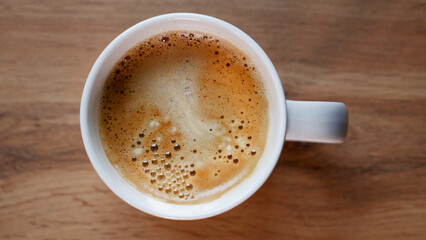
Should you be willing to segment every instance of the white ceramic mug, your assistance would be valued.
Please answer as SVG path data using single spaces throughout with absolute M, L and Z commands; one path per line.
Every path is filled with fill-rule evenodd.
M 278 74 L 270 60 L 260 46 L 246 34 L 239 29 L 230 24 L 218 19 L 204 15 L 185 13 L 174 13 L 154 17 L 136 24 L 121 34 L 108 45 L 95 62 L 87 79 L 83 92 L 80 109 L 80 121 L 82 136 L 86 150 L 91 162 L 98 174 L 108 187 L 118 196 L 133 207 L 150 214 L 163 218 L 185 220 L 202 219 L 220 214 L 240 204 L 257 191 L 270 175 L 279 158 L 285 140 L 290 141 L 302 141 L 332 143 L 343 143 L 347 131 L 348 115 L 344 103 L 325 102 L 286 101 Z M 168 203 L 158 200 L 139 191 L 128 183 L 113 167 L 107 158 L 102 146 L 98 130 L 98 108 L 101 90 L 110 71 L 119 58 L 128 50 L 139 42 L 159 33 L 172 30 L 194 30 L 213 34 L 229 41 L 246 53 L 256 64 L 262 74 L 269 104 L 269 124 L 266 147 L 253 173 L 239 184 L 231 189 L 215 200 L 201 204 L 183 205 Z

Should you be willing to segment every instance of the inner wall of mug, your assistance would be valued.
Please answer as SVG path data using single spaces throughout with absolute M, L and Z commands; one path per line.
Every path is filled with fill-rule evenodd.
M 88 77 L 83 94 L 81 106 L 81 129 L 86 150 L 93 165 L 98 174 L 113 192 L 126 202 L 138 209 L 156 216 L 172 219 L 198 219 L 217 215 L 234 207 L 248 198 L 264 183 L 272 171 L 278 159 L 284 140 L 286 125 L 285 100 L 278 74 L 269 59 L 263 51 L 253 40 L 240 30 L 233 26 L 218 19 L 202 15 L 181 13 L 179 14 L 168 14 L 149 19 L 135 25 L 124 32 L 111 42 L 96 61 Z M 107 158 L 102 146 L 98 131 L 97 121 L 99 100 L 102 88 L 109 73 L 116 62 L 125 52 L 138 43 L 158 33 L 173 30 L 194 30 L 213 34 L 229 41 L 246 53 L 257 65 L 265 81 L 266 95 L 269 102 L 269 122 L 267 142 L 264 152 L 252 174 L 238 185 L 223 194 L 220 198 L 206 203 L 185 205 L 166 203 L 143 194 L 124 180 L 113 167 Z

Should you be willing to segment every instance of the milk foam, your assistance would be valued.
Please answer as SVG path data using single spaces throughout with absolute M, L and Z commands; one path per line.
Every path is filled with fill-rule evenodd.
M 104 148 L 109 160 L 119 171 L 121 175 L 141 191 L 165 201 L 184 204 L 208 201 L 216 198 L 236 185 L 248 176 L 256 166 L 265 146 L 268 120 L 267 113 L 268 103 L 264 94 L 261 77 L 257 71 L 255 64 L 236 47 L 222 39 L 204 33 L 179 31 L 163 33 L 146 40 L 129 50 L 113 68 L 103 90 L 99 114 L 99 130 Z

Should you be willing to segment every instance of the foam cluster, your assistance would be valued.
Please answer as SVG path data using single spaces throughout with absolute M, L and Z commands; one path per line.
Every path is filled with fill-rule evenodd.
M 99 113 L 99 130 L 104 148 L 109 160 L 123 176 L 140 190 L 165 201 L 179 203 L 190 203 L 207 201 L 216 198 L 240 182 L 250 174 L 256 166 L 265 146 L 268 120 L 268 103 L 265 95 L 261 77 L 252 61 L 238 48 L 226 41 L 205 33 L 180 31 L 162 33 L 144 41 L 129 50 L 116 64 L 109 75 L 103 90 Z

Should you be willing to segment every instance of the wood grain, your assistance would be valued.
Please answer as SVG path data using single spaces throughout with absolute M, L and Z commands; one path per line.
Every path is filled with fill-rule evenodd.
M 270 239 L 426 239 L 426 1 L 361 1 L 357 0 L 289 1 L 274 0 L 260 1 L 229 0 L 225 1 L 66 1 L 28 1 L 0 0 L 0 239 Z M 350 114 L 350 124 L 347 142 L 343 145 L 286 143 L 278 164 L 267 182 L 254 196 L 233 210 L 216 217 L 199 221 L 180 222 L 159 219 L 137 211 L 117 198 L 102 182 L 91 166 L 83 147 L 79 127 L 79 103 L 85 80 L 95 59 L 111 40 L 131 25 L 158 14 L 183 11 L 208 14 L 232 23 L 250 35 L 264 48 L 279 72 L 288 99 L 341 101 L 347 104 Z

